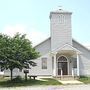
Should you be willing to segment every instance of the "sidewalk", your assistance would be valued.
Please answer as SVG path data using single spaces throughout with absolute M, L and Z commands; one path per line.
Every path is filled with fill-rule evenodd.
M 21 87 L 17 87 L 7 88 L 9 87 L 5 88 L 0 88 L 0 90 L 90 90 L 90 84 L 85 85 L 85 84 L 81 85 L 67 85 L 53 86 L 31 86 Z

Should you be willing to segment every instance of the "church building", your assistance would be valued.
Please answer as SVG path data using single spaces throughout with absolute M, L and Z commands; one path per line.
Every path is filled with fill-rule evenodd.
M 39 44 L 35 46 L 36 51 L 40 52 L 40 54 L 41 56 L 35 60 L 34 60 L 37 64 L 37 66 L 33 67 L 32 66 L 30 70 L 29 68 L 29 75 L 46 76 L 58 77 L 65 76 L 82 76 L 80 75 L 90 76 L 90 50 L 85 47 L 81 44 L 72 38 L 72 25 L 71 20 L 72 12 L 67 11 L 60 9 L 59 10 L 53 11 L 50 12 L 50 37 L 45 40 Z M 23 75 L 23 70 L 22 73 L 18 70 L 19 71 L 15 71 L 13 75 L 17 75 L 18 74 Z M 10 74 L 9 75 L 11 74 L 7 72 L 9 71 L 5 71 L 4 74 L 6 75 Z
M 36 67 L 32 67 L 32 69 L 30 69 L 30 74 L 33 75 L 42 75 L 47 76 L 47 75 L 56 77 L 65 75 L 70 76 L 79 76 L 83 75 L 88 76 L 90 75 L 90 50 L 89 50 L 81 44 L 72 38 L 72 27 L 71 20 L 72 12 L 61 10 L 63 9 L 58 9 L 60 10 L 52 11 L 50 13 L 50 37 L 36 46 L 35 45 L 35 49 L 39 52 L 40 52 L 41 57 L 40 57 L 34 61 L 38 64 L 37 65 Z

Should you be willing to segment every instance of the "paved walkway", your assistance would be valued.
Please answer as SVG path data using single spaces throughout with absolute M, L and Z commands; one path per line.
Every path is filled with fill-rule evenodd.
M 53 86 L 35 86 L 21 87 L 17 87 L 13 88 L 15 87 L 11 88 L 0 88 L 0 90 L 90 90 L 90 84 L 86 85 L 85 84 L 81 85 L 67 85 Z
M 82 84 L 84 83 L 77 80 L 65 80 L 67 81 L 63 80 L 57 80 L 60 82 L 65 85 L 69 84 L 73 85 L 71 84 Z
M 71 79 L 71 80 L 60 80 L 60 79 L 57 79 L 58 81 L 61 82 L 62 84 L 67 85 L 68 84 L 72 85 L 72 84 L 83 84 L 83 82 L 80 82 L 81 81 L 75 80 L 75 79 Z M 45 77 L 37 77 L 37 80 L 46 81 L 46 80 L 40 78 L 45 78 Z M 52 77 L 48 77 L 48 78 L 52 78 Z M 47 77 L 46 78 L 47 78 Z

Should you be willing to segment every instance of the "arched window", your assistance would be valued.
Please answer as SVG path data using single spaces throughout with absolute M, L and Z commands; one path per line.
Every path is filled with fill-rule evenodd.
M 65 56 L 61 56 L 58 58 L 58 62 L 67 62 L 67 58 Z
M 62 13 L 59 17 L 59 19 L 60 23 L 64 23 L 65 19 L 65 17 Z

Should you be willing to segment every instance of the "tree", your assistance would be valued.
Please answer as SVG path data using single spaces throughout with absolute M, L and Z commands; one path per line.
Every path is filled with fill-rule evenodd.
M 39 53 L 34 50 L 36 49 L 32 47 L 32 43 L 28 40 L 30 39 L 26 39 L 26 35 L 24 35 L 26 34 L 22 35 L 18 33 L 13 37 L 8 36 L 6 35 L 2 35 L 1 33 L 0 38 L 1 36 L 0 41 L 0 62 L 1 68 L 2 70 L 9 69 L 11 73 L 11 79 L 12 81 L 13 73 L 13 69 L 17 68 L 21 70 L 24 68 L 30 68 L 32 66 L 36 66 L 36 64 L 33 60 L 37 58 L 38 56 L 39 58 Z

